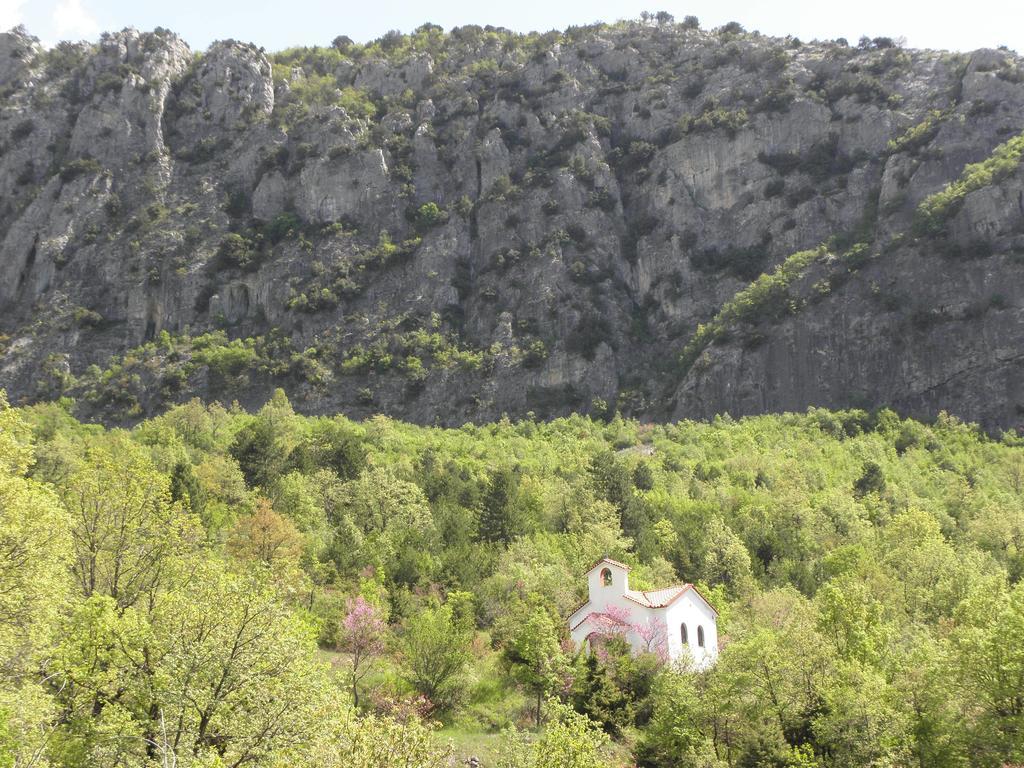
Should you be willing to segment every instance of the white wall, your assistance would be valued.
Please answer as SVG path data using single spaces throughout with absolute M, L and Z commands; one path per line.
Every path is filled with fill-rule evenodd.
M 601 562 L 588 573 L 588 589 L 591 602 L 607 599 L 610 594 L 621 594 L 628 589 L 628 570 L 611 563 Z M 601 574 L 606 567 L 612 574 L 612 586 L 603 586 Z
M 715 614 L 691 588 L 685 594 L 669 607 L 666 613 L 670 654 L 673 659 L 688 654 L 697 668 L 703 668 L 714 663 L 718 654 L 718 642 Z M 683 646 L 681 636 L 681 625 L 685 622 L 687 627 L 688 641 L 687 645 Z M 704 648 L 698 647 L 698 627 L 702 627 L 704 632 Z

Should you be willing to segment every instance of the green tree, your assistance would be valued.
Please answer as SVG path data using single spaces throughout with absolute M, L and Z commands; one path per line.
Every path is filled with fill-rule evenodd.
M 847 579 L 830 581 L 820 588 L 815 598 L 819 613 L 817 625 L 821 632 L 831 640 L 833 646 L 841 657 L 878 664 L 890 638 L 887 629 L 882 622 L 883 606 L 867 585 Z
M 415 484 L 399 479 L 391 469 L 372 467 L 365 470 L 357 479 L 345 484 L 335 515 L 342 533 L 336 536 L 333 553 L 340 572 L 351 574 L 356 569 L 373 566 L 394 582 L 407 585 L 416 585 L 428 579 L 436 565 L 433 554 L 436 531 L 431 510 L 421 489 Z
M 653 716 L 638 748 L 638 759 L 641 764 L 656 766 L 685 765 L 715 766 L 717 760 L 711 740 L 707 737 L 708 727 L 706 705 L 699 691 L 697 677 L 693 673 L 670 669 L 659 675 L 653 693 Z
M 290 451 L 279 435 L 273 424 L 269 420 L 256 419 L 239 431 L 236 435 L 230 451 L 242 470 L 248 484 L 266 489 L 283 471 Z
M 317 659 L 312 629 L 282 604 L 271 585 L 259 576 L 231 574 L 214 565 L 203 570 L 193 589 L 175 591 L 157 618 L 159 634 L 167 643 L 160 677 L 168 682 L 161 686 L 160 706 L 165 721 L 174 724 L 170 739 L 185 754 L 215 751 L 227 765 L 261 764 L 304 743 L 316 721 L 313 716 L 326 696 L 327 671 Z
M 908 721 L 911 750 L 915 764 L 920 767 L 950 768 L 968 764 L 967 739 L 961 714 L 964 710 L 963 689 L 958 683 L 954 660 L 955 648 L 950 642 L 938 640 L 919 627 L 910 633 L 904 642 L 905 646 L 893 664 L 893 685 L 899 700 L 899 707 Z
M 617 736 L 631 722 L 631 708 L 628 696 L 613 677 L 608 660 L 610 656 L 628 654 L 629 650 L 624 645 L 623 641 L 616 639 L 608 639 L 602 642 L 601 653 L 592 653 L 586 656 L 582 663 L 582 672 L 577 674 L 572 691 L 572 702 L 575 709 L 600 726 L 604 731 L 613 736 Z
M 711 585 L 724 584 L 732 597 L 737 597 L 750 594 L 754 588 L 754 581 L 751 571 L 751 561 L 750 554 L 739 537 L 720 519 L 720 518 L 714 517 L 707 528 L 705 550 L 701 571 L 702 578 Z
M 238 462 L 248 483 L 268 490 L 277 478 L 285 471 L 289 457 L 299 441 L 297 420 L 285 393 L 279 389 L 252 420 L 238 430 L 230 447 L 230 453 Z
M 431 704 L 443 710 L 453 707 L 462 691 L 463 675 L 470 658 L 469 648 L 473 631 L 457 618 L 450 603 L 427 607 L 406 621 L 398 641 L 399 656 L 403 676 L 416 691 L 426 697 Z
M 535 695 L 535 720 L 537 727 L 541 725 L 542 705 L 545 698 L 553 693 L 559 683 L 565 679 L 568 669 L 568 663 L 560 643 L 558 628 L 550 612 L 541 606 L 537 606 L 514 622 L 511 635 L 503 646 L 503 658 L 514 679 Z
M 862 497 L 872 493 L 879 494 L 885 493 L 886 487 L 886 481 L 885 476 L 881 467 L 877 462 L 869 461 L 863 465 L 861 476 L 854 482 L 854 489 L 855 493 L 858 497 Z
M 226 544 L 227 550 L 239 560 L 257 565 L 273 575 L 279 585 L 295 587 L 301 579 L 299 564 L 303 549 L 303 538 L 292 522 L 274 511 L 269 501 L 261 498 L 252 514 L 244 516 L 238 520 Z
M 590 472 L 597 494 L 613 504 L 620 514 L 624 513 L 633 497 L 633 489 L 632 478 L 627 467 L 610 451 L 605 451 L 594 456 L 591 461 Z
M 67 569 L 71 553 L 68 516 L 52 489 L 25 476 L 34 456 L 30 428 L 16 411 L 10 409 L 4 393 L 0 389 L 0 765 L 31 765 L 38 760 L 56 721 L 57 712 L 44 680 L 51 672 L 52 648 L 58 635 L 59 620 L 71 593 Z
M 654 489 L 655 480 L 654 474 L 648 462 L 641 461 L 634 467 L 632 480 L 635 487 L 640 490 L 647 491 Z
M 307 436 L 293 449 L 288 461 L 289 465 L 301 471 L 305 474 L 309 474 L 317 467 L 330 470 L 343 480 L 355 479 L 365 469 L 367 452 L 358 434 L 341 419 L 318 419 L 312 426 Z
M 507 468 L 503 468 L 492 473 L 479 515 L 478 534 L 480 541 L 508 545 L 520 531 L 520 522 L 517 518 L 516 498 L 517 480 L 512 470 Z
M 81 466 L 59 484 L 59 494 L 72 519 L 71 533 L 73 548 L 72 572 L 81 594 L 86 597 L 96 594 L 111 596 L 123 609 L 151 597 L 167 578 L 178 557 L 196 549 L 201 536 L 198 524 L 171 501 L 168 478 L 156 469 L 143 450 L 119 434 L 90 447 Z
M 316 720 L 318 727 L 311 734 L 310 743 L 301 749 L 299 760 L 293 763 L 301 768 L 378 768 L 382 766 L 399 765 L 405 768 L 432 768 L 452 764 L 452 746 L 440 744 L 429 726 L 414 717 L 397 719 L 372 715 L 356 716 L 349 710 L 338 708 L 336 704 Z
M 170 478 L 170 493 L 172 501 L 179 502 L 206 523 L 205 512 L 206 496 L 190 462 L 182 460 L 174 466 Z
M 1024 583 L 1019 583 L 1011 590 L 998 596 L 993 600 L 975 600 L 965 606 L 964 614 L 967 622 L 956 635 L 956 651 L 958 655 L 959 677 L 967 687 L 968 722 L 971 754 L 979 766 L 994 766 L 1024 762 L 1024 626 Z
M 851 768 L 868 765 L 903 765 L 909 762 L 911 752 L 910 723 L 905 713 L 900 710 L 896 691 L 879 671 L 856 662 L 840 662 L 835 671 L 820 687 L 822 698 L 822 712 L 814 718 L 813 732 L 822 749 L 832 756 L 831 764 L 837 768 Z
M 531 743 L 521 731 L 509 730 L 503 734 L 503 743 L 498 764 L 499 768 L 601 768 L 608 764 L 602 751 L 609 741 L 605 733 L 586 717 L 577 713 L 557 699 L 550 699 L 546 707 L 549 714 L 548 723 L 537 739 Z
M 221 760 L 223 765 L 270 765 L 307 742 L 328 697 L 327 672 L 317 660 L 311 629 L 280 602 L 270 584 L 260 575 L 232 573 L 216 562 L 198 564 L 191 580 L 161 594 L 151 612 L 120 607 L 112 597 L 95 594 L 84 601 L 68 620 L 58 652 L 61 706 L 68 715 L 58 742 L 67 766 L 117 765 L 136 766 L 152 760 L 166 765 L 188 761 Z

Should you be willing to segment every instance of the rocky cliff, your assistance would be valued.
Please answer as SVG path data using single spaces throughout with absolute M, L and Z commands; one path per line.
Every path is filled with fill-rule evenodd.
M 22 29 L 0 36 L 0 383 L 15 401 L 71 396 L 82 415 L 123 422 L 192 396 L 255 404 L 280 385 L 305 412 L 386 413 L 419 422 L 453 424 L 508 415 L 613 412 L 656 419 L 844 406 L 886 406 L 926 419 L 942 409 L 996 430 L 1024 422 L 1024 104 L 1024 60 L 1004 49 L 959 53 L 903 49 L 889 40 L 813 42 L 765 37 L 732 25 L 711 31 L 662 19 L 528 35 L 470 26 L 444 33 L 433 25 L 361 46 L 339 37 L 332 47 L 269 53 L 229 40 L 197 54 L 169 31 L 108 33 L 99 42 L 44 49 Z

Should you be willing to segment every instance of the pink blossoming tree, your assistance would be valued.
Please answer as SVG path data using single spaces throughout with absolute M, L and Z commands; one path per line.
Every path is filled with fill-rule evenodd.
M 347 601 L 347 612 L 340 625 L 338 649 L 349 655 L 348 676 L 353 697 L 354 706 L 359 707 L 358 685 L 372 669 L 376 661 L 384 653 L 387 627 L 378 608 L 365 600 L 361 595 Z
M 616 638 L 629 642 L 631 634 L 639 639 L 640 650 L 653 654 L 662 662 L 668 662 L 668 641 L 664 628 L 655 622 L 645 621 L 634 621 L 631 610 L 615 606 L 609 606 L 601 614 L 594 614 L 593 624 L 595 628 L 593 634 L 598 641 L 595 645 L 599 656 L 604 652 L 600 648 L 601 642 Z

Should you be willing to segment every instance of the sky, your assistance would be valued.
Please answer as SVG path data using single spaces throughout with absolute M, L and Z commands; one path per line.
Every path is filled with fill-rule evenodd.
M 494 3 L 477 0 L 375 0 L 368 2 L 313 0 L 136 0 L 0 0 L 0 31 L 22 23 L 48 46 L 65 39 L 95 40 L 100 32 L 132 27 L 145 31 L 162 25 L 182 36 L 193 49 L 205 49 L 213 40 L 231 38 L 255 43 L 271 51 L 297 45 L 327 45 L 340 34 L 361 42 L 375 39 L 393 28 L 407 32 L 427 21 L 449 28 L 464 24 L 494 25 L 521 31 L 560 29 L 570 25 L 635 18 L 643 11 L 666 10 L 680 20 L 684 15 L 696 15 L 705 29 L 736 20 L 749 30 L 780 36 L 790 34 L 805 40 L 844 37 L 853 43 L 863 35 L 905 38 L 908 46 L 963 50 L 1004 45 L 1024 52 L 1024 0 L 929 0 L 778 0 L 769 3 L 752 0 L 691 0 L 687 2 L 618 0 L 514 0 Z

